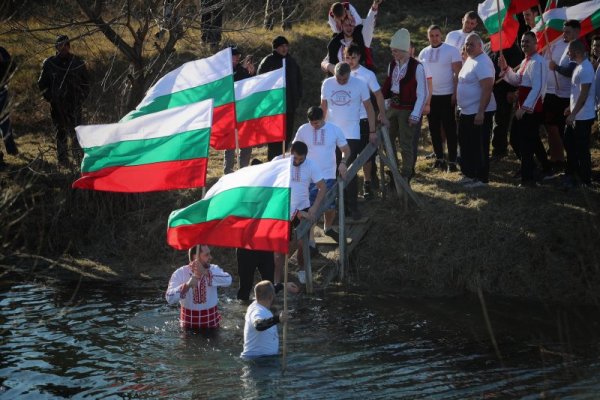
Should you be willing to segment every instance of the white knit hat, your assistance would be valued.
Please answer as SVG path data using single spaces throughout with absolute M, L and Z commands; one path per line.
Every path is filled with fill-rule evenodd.
M 408 30 L 404 28 L 400 28 L 391 38 L 390 48 L 393 48 L 405 51 L 410 51 L 410 34 Z

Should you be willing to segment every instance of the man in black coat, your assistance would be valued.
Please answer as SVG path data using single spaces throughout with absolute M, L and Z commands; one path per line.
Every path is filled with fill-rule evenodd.
M 38 84 L 44 98 L 50 103 L 52 120 L 55 130 L 56 138 L 57 158 L 60 165 L 69 166 L 67 150 L 67 141 L 70 136 L 72 153 L 75 163 L 80 163 L 82 156 L 82 152 L 76 139 L 75 127 L 82 124 L 82 104 L 89 95 L 90 87 L 88 73 L 84 61 L 70 52 L 70 39 L 65 35 L 59 35 L 55 42 L 56 54 L 44 60 Z
M 284 36 L 278 36 L 272 41 L 273 52 L 262 60 L 258 68 L 258 74 L 260 74 L 276 70 L 283 66 L 283 60 L 285 60 L 286 70 L 286 149 L 294 136 L 294 116 L 303 94 L 302 77 L 300 68 L 295 60 L 289 53 L 289 42 Z M 269 161 L 282 153 L 282 145 L 280 142 L 268 143 L 268 159 Z

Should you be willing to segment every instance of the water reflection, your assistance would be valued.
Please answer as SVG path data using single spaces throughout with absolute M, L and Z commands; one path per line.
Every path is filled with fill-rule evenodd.
M 561 397 L 594 398 L 600 389 L 599 331 L 596 309 L 560 309 L 497 301 L 490 306 L 489 313 L 502 359 L 495 357 L 477 300 L 400 300 L 391 296 L 378 297 L 330 292 L 318 298 L 297 297 L 290 301 L 294 317 L 289 326 L 287 372 L 282 374 L 280 357 L 249 361 L 239 359 L 242 346 L 244 306 L 235 302 L 235 287 L 224 291 L 219 299 L 224 318 L 221 330 L 210 332 L 181 332 L 177 319 L 179 310 L 164 305 L 162 290 L 132 291 L 126 288 L 85 285 L 46 286 L 41 284 L 6 282 L 0 294 L 0 327 L 2 334 L 0 365 L 0 398 L 107 398 L 251 398 L 351 399 L 362 398 L 468 398 Z

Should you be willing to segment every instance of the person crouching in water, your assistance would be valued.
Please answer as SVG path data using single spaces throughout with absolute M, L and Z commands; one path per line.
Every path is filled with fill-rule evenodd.
M 277 326 L 278 322 L 285 322 L 288 318 L 287 312 L 283 312 L 274 316 L 270 309 L 275 297 L 275 287 L 269 280 L 264 280 L 256 284 L 254 290 L 255 296 L 255 300 L 248 308 L 245 317 L 243 350 L 240 357 L 249 359 L 264 356 L 278 355 L 279 343 L 279 337 Z
M 189 251 L 189 264 L 181 267 L 172 274 L 165 297 L 169 304 L 180 303 L 180 324 L 182 328 L 188 329 L 211 328 L 219 328 L 221 317 L 217 307 L 218 300 L 217 287 L 222 286 L 226 287 L 231 285 L 232 277 L 218 266 L 210 263 L 212 258 L 209 247 L 205 245 L 194 246 Z

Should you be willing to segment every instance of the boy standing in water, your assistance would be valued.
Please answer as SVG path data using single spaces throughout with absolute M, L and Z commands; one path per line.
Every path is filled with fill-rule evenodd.
M 274 316 L 269 309 L 273 302 L 275 297 L 275 287 L 269 280 L 264 280 L 256 284 L 254 290 L 255 296 L 255 300 L 248 308 L 245 317 L 243 350 L 241 354 L 241 358 L 252 358 L 266 356 L 277 355 L 279 347 L 279 337 L 276 325 L 280 322 L 285 322 L 288 318 L 287 312 L 282 312 L 278 315 Z

